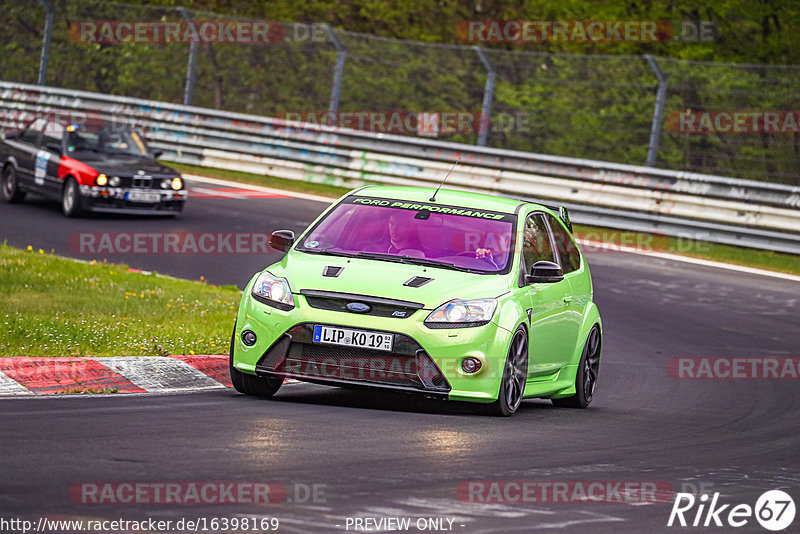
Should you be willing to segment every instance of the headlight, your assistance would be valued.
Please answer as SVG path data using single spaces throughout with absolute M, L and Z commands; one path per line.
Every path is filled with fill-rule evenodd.
M 252 295 L 261 302 L 282 309 L 287 310 L 294 307 L 294 301 L 287 279 L 276 277 L 267 272 L 263 272 L 259 276 L 253 286 Z
M 95 181 L 96 185 L 100 186 L 104 186 L 107 185 L 108 181 L 107 176 L 104 174 L 100 174 L 96 177 Z
M 173 190 L 179 190 L 183 187 L 183 183 L 181 178 L 179 177 L 174 177 L 171 182 L 171 186 Z
M 119 176 L 114 176 L 109 180 L 109 184 L 113 187 L 118 187 L 121 182 L 121 178 L 120 180 Z
M 497 306 L 497 299 L 482 299 L 466 300 L 456 299 L 446 303 L 435 310 L 429 315 L 425 321 L 427 323 L 435 323 L 443 326 L 448 323 L 458 324 L 471 323 L 484 323 L 490 321 Z

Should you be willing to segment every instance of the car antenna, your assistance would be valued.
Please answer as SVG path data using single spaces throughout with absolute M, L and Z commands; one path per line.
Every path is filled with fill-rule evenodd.
M 433 196 L 428 200 L 432 202 L 436 200 L 436 196 L 444 183 L 449 176 L 452 171 L 455 167 L 460 161 L 462 155 L 458 152 L 456 160 L 439 185 L 433 195 Z

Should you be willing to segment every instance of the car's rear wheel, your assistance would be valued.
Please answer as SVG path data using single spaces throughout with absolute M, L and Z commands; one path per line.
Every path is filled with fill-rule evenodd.
M 273 396 L 281 387 L 283 380 L 279 378 L 263 378 L 242 372 L 235 368 L 233 364 L 233 360 L 235 337 L 235 326 L 234 326 L 229 353 L 230 357 L 229 362 L 229 368 L 231 381 L 235 389 L 240 393 L 247 395 L 267 397 Z
M 3 200 L 8 203 L 14 203 L 21 202 L 25 196 L 25 191 L 20 190 L 16 172 L 16 169 L 10 164 L 3 169 L 2 178 L 2 192 Z
M 576 392 L 573 396 L 557 399 L 552 399 L 552 403 L 556 406 L 560 407 L 575 408 L 586 408 L 592 402 L 596 388 L 599 369 L 602 341 L 599 327 L 595 325 L 590 332 L 583 350 L 576 375 L 576 383 L 575 381 Z
M 80 202 L 80 196 L 78 183 L 74 178 L 69 177 L 66 182 L 62 194 L 62 212 L 67 217 L 76 217 L 82 214 L 82 210 Z
M 523 326 L 519 326 L 512 338 L 505 363 L 503 375 L 498 398 L 495 402 L 487 406 L 487 410 L 490 415 L 506 417 L 513 415 L 518 409 L 521 403 L 527 378 L 528 360 L 528 348 L 527 333 Z

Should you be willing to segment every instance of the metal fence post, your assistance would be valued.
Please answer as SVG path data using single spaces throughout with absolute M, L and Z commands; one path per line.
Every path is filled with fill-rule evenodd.
M 50 0 L 39 0 L 40 3 L 46 11 L 46 16 L 43 40 L 37 84 L 44 86 L 46 83 L 46 79 L 53 28 L 54 17 L 55 13 L 51 4 Z
M 654 57 L 650 55 L 646 54 L 644 56 L 658 80 L 658 86 L 654 114 L 651 128 L 651 132 L 647 157 L 646 166 L 650 167 L 654 167 L 656 163 L 660 139 L 667 88 L 667 79 Z
M 330 114 L 328 121 L 328 125 L 335 125 L 336 120 L 335 118 L 338 111 L 340 97 L 344 66 L 346 55 L 346 50 L 334 33 L 330 26 L 324 25 L 325 31 L 337 51 L 337 56 L 332 87 L 329 109 Z
M 481 47 L 477 45 L 473 47 L 487 71 L 487 78 L 484 90 L 481 117 L 477 142 L 477 146 L 486 146 L 491 123 L 491 112 L 496 76 L 496 72 L 493 65 Z
M 197 39 L 193 39 L 190 43 L 189 55 L 188 57 L 186 81 L 184 93 L 183 104 L 189 107 L 192 103 L 194 90 L 196 79 L 196 70 L 197 56 L 199 47 L 199 43 Z M 184 7 L 178 7 L 177 9 L 188 24 L 192 24 L 193 22 L 191 16 Z

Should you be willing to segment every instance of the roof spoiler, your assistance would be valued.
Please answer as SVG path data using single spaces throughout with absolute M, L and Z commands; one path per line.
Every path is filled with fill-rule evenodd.
M 570 233 L 573 233 L 573 226 L 569 214 L 568 209 L 564 206 L 560 206 L 551 204 L 537 200 L 533 199 L 519 199 L 524 202 L 535 203 L 545 207 L 549 209 L 558 214 L 559 217 L 568 229 Z
M 568 210 L 565 206 L 560 206 L 558 210 L 559 218 L 563 221 L 565 225 L 568 229 L 570 233 L 573 233 L 573 227 L 570 218 Z

